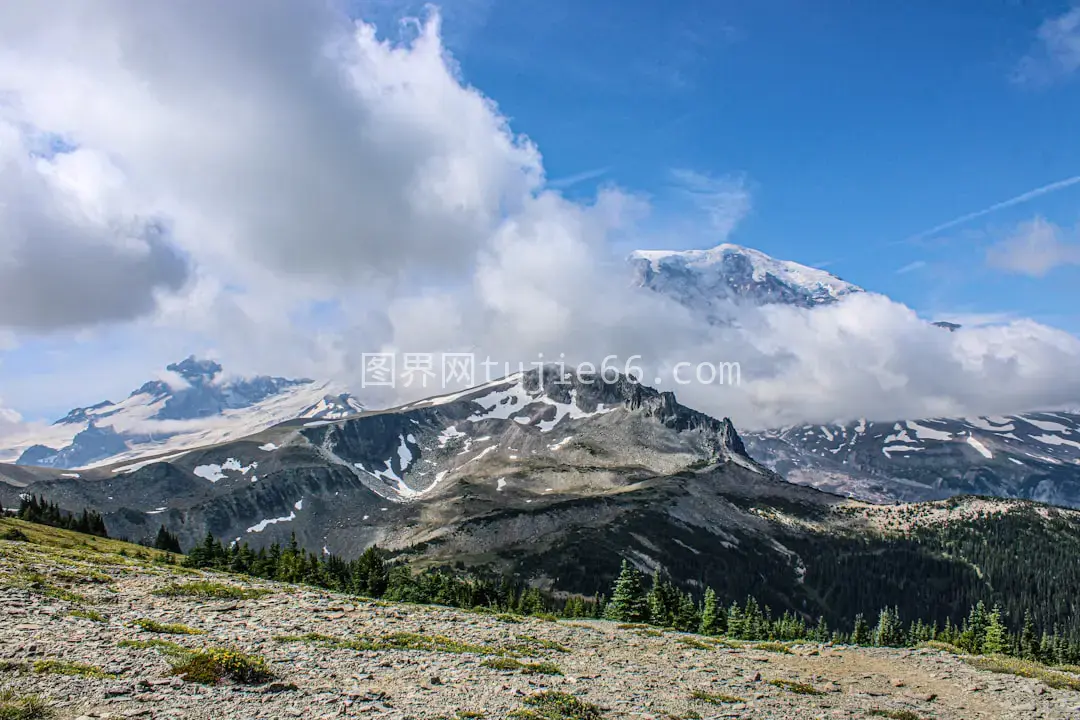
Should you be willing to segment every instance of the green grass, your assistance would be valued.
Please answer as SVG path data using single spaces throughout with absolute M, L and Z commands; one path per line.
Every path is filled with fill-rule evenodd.
M 1036 662 L 998 655 L 970 657 L 963 658 L 965 662 L 977 668 L 995 673 L 1009 674 L 1036 679 L 1048 686 L 1055 689 L 1068 689 L 1080 692 L 1080 679 L 1064 672 L 1054 670 Z
M 184 583 L 172 583 L 158 590 L 154 594 L 166 597 L 188 597 L 202 599 L 248 599 L 257 598 L 269 594 L 269 590 L 242 587 L 201 580 Z
M 783 689 L 796 694 L 813 695 L 821 695 L 823 692 L 806 683 L 782 679 L 773 679 L 768 681 L 768 684 L 778 688 Z
M 215 685 L 227 679 L 240 684 L 252 685 L 265 683 L 273 679 L 274 675 L 269 666 L 262 657 L 248 654 L 229 648 L 212 648 L 204 651 L 191 651 L 174 663 L 171 671 L 186 681 L 209 685 Z
M 162 623 L 149 619 L 141 618 L 134 621 L 135 625 L 143 630 L 150 632 L 164 634 L 190 635 L 205 634 L 205 631 L 179 623 Z
M 105 672 L 99 667 L 92 665 L 55 659 L 44 659 L 33 662 L 32 671 L 37 674 L 53 674 L 84 677 L 98 679 L 115 678 L 116 676 Z
M 789 647 L 783 644 L 775 642 L 764 642 L 751 645 L 752 649 L 777 653 L 786 654 L 791 654 Z
M 281 642 L 302 642 L 320 644 L 339 649 L 349 649 L 366 651 L 409 650 L 450 653 L 470 653 L 482 655 L 500 655 L 505 653 L 498 647 L 466 643 L 443 636 L 431 636 L 408 632 L 398 632 L 382 636 L 359 636 L 355 638 L 343 638 L 314 633 L 296 636 L 275 636 L 275 640 Z
M 528 663 L 524 663 L 516 659 L 508 657 L 495 657 L 484 660 L 480 665 L 493 669 L 509 671 L 520 670 L 522 674 L 530 674 L 563 675 L 561 669 L 553 663 L 548 662 Z
M 869 716 L 889 718 L 893 720 L 922 720 L 921 716 L 910 710 L 902 709 L 898 710 L 890 709 L 872 709 L 868 711 Z
M 717 705 L 747 702 L 743 698 L 722 693 L 713 693 L 701 690 L 695 690 L 690 695 L 691 699 L 701 701 L 707 703 Z
M 570 649 L 564 645 L 555 641 L 538 638 L 530 635 L 518 635 L 515 642 L 505 646 L 504 649 L 509 652 L 525 656 L 532 656 L 537 654 L 541 651 L 552 651 L 562 653 L 569 653 Z
M 90 620 L 96 622 L 103 623 L 107 622 L 107 618 L 103 615 L 95 610 L 82 608 L 76 608 L 67 613 L 68 616 Z
M 714 646 L 706 642 L 690 636 L 678 637 L 678 642 L 686 646 L 698 649 L 712 649 Z
M 586 702 L 570 694 L 554 691 L 546 691 L 527 697 L 524 701 L 524 707 L 509 713 L 508 717 L 517 720 L 600 720 L 603 714 L 598 706 Z
M 0 540 L 4 540 L 14 542 L 29 542 L 28 536 L 18 528 L 12 527 L 8 527 L 0 531 Z
M 494 615 L 495 619 L 501 622 L 511 623 L 515 623 L 515 624 L 524 622 L 524 617 L 519 615 L 507 613 L 502 613 Z
M 33 695 L 19 696 L 11 689 L 0 691 L 0 720 L 44 720 L 53 716 L 53 712 L 49 706 L 38 697 Z

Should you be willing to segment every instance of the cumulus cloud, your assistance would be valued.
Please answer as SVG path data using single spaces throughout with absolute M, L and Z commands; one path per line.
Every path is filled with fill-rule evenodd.
M 1042 277 L 1057 267 L 1080 263 L 1080 242 L 1067 240 L 1065 231 L 1059 226 L 1039 216 L 1029 221 L 1019 224 L 1008 237 L 987 249 L 986 260 L 988 265 L 1001 270 L 1037 277 Z
M 750 427 L 861 416 L 879 418 L 1005 411 L 1080 400 L 1080 340 L 1027 321 L 944 333 L 887 298 L 863 293 L 812 311 L 785 307 L 739 308 L 736 325 L 716 328 L 668 298 L 634 288 L 616 245 L 654 246 L 640 224 L 648 203 L 630 192 L 606 187 L 590 202 L 571 201 L 545 183 L 540 150 L 512 129 L 493 101 L 465 82 L 441 41 L 438 15 L 405 26 L 405 36 L 391 42 L 366 23 L 354 23 L 331 4 L 296 1 L 152 3 L 112 0 L 91 4 L 72 1 L 41 7 L 35 3 L 0 4 L 0 92 L 10 125 L 21 133 L 64 138 L 69 147 L 47 158 L 33 157 L 22 142 L 11 163 L 59 212 L 53 219 L 71 240 L 46 269 L 17 254 L 0 272 L 50 278 L 90 293 L 97 279 L 83 253 L 105 249 L 123 277 L 103 275 L 110 285 L 142 288 L 134 298 L 63 316 L 40 297 L 17 313 L 2 305 L 0 324 L 29 329 L 146 315 L 131 343 L 182 337 L 214 352 L 228 370 L 359 380 L 362 352 L 471 352 L 512 363 L 565 359 L 566 363 L 638 356 L 646 380 L 676 391 L 686 403 Z M 715 243 L 725 240 L 752 207 L 745 178 L 680 171 L 673 177 Z M 676 362 L 741 362 L 742 386 L 671 385 Z M 0 199 L 10 207 L 31 185 L 2 182 Z M 418 385 L 384 399 L 388 402 L 432 393 Z M 132 225 L 132 218 L 155 218 L 151 224 Z
M 168 241 L 164 229 L 112 206 L 108 198 L 112 167 L 93 151 L 78 150 L 48 158 L 32 156 L 32 139 L 0 114 L 0 327 L 46 329 L 82 326 L 99 322 L 131 319 L 154 310 L 157 292 L 179 289 L 188 273 L 184 259 Z
M 1045 20 L 1039 27 L 1036 34 L 1037 42 L 1031 53 L 1023 58 L 1014 72 L 1013 79 L 1019 83 L 1046 84 L 1070 76 L 1080 68 L 1080 6 L 1075 6 L 1062 14 Z

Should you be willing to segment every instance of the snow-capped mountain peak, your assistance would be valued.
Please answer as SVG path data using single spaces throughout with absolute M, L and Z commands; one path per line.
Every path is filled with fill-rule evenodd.
M 681 251 L 639 250 L 632 253 L 628 259 L 635 271 L 637 284 L 673 298 L 687 307 L 713 316 L 716 303 L 734 303 L 755 305 L 788 304 L 807 308 L 834 302 L 849 294 L 863 292 L 861 288 L 823 270 L 788 261 L 779 260 L 756 250 L 732 244 L 722 244 L 709 249 Z
M 149 380 L 117 404 L 108 400 L 86 407 L 75 408 L 51 426 L 24 436 L 0 438 L 0 461 L 14 461 L 20 464 L 64 468 L 82 468 L 224 441 L 260 431 L 275 424 L 300 417 L 338 419 L 360 412 L 364 406 L 348 393 L 330 383 L 266 376 L 226 379 L 218 362 L 192 357 L 166 367 L 165 379 Z

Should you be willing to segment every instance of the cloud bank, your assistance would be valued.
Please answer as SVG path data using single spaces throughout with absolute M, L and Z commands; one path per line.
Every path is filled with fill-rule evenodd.
M 361 352 L 471 351 L 516 363 L 565 355 L 566 362 L 641 355 L 646 377 L 668 377 L 675 362 L 741 362 L 741 387 L 691 385 L 675 388 L 684 402 L 751 427 L 855 417 L 886 418 L 1010 411 L 1080 401 L 1080 340 L 1026 320 L 950 333 L 932 327 L 903 306 L 867 293 L 812 312 L 791 308 L 741 309 L 737 327 L 714 328 L 671 300 L 629 286 L 629 273 L 611 246 L 655 245 L 639 226 L 649 203 L 632 192 L 610 186 L 588 202 L 571 201 L 545 183 L 541 151 L 511 126 L 494 101 L 467 83 L 441 41 L 438 14 L 405 24 L 392 41 L 332 4 L 285 1 L 155 3 L 115 0 L 0 5 L 1 199 L 5 214 L 0 216 L 0 325 L 23 335 L 125 321 L 136 324 L 135 343 L 187 336 L 235 370 L 359 380 Z M 680 172 L 675 177 L 696 202 L 702 224 L 722 242 L 751 208 L 745 180 Z M 44 154 L 30 146 L 41 137 L 53 139 Z M 418 387 L 385 402 L 426 394 Z

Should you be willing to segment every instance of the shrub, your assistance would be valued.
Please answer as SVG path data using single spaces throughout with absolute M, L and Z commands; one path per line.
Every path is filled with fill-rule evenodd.
M 227 679 L 242 684 L 260 684 L 270 681 L 274 676 L 265 660 L 259 656 L 249 655 L 236 650 L 225 648 L 212 648 L 205 651 L 192 651 L 173 665 L 173 673 L 181 677 L 186 681 L 209 685 L 217 684 Z
M 600 708 L 569 694 L 555 691 L 545 691 L 529 697 L 524 700 L 525 708 L 513 711 L 507 716 L 520 720 L 600 720 L 602 716 Z
M 0 720 L 44 720 L 53 716 L 52 710 L 38 697 L 33 695 L 18 697 L 11 688 L 0 692 Z
M 103 623 L 107 622 L 107 618 L 97 611 L 90 609 L 77 608 L 68 612 L 68 616 L 90 620 L 96 622 Z

